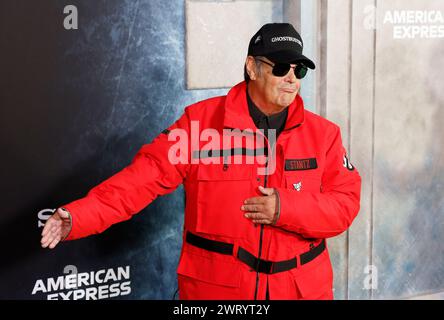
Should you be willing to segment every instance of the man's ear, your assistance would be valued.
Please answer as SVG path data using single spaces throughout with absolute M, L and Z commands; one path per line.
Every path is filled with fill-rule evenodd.
M 254 59 L 252 56 L 248 56 L 246 59 L 245 66 L 246 64 L 247 73 L 249 76 L 251 80 L 256 80 L 257 71 L 256 68 L 256 64 Z

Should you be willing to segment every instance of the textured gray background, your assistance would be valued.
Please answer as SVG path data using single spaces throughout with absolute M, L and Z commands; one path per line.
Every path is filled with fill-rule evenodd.
M 321 44 L 321 74 L 325 81 L 320 81 L 320 113 L 341 126 L 344 144 L 350 153 L 352 163 L 359 169 L 363 180 L 360 213 L 347 233 L 329 241 L 335 268 L 335 297 L 339 299 L 444 298 L 444 253 L 442 244 L 444 239 L 443 176 L 444 163 L 442 141 L 444 134 L 442 127 L 444 95 L 442 91 L 444 62 L 442 55 L 444 48 L 443 38 L 393 39 L 393 25 L 383 23 L 385 15 L 389 12 L 413 10 L 423 11 L 439 11 L 444 15 L 444 2 L 437 0 L 420 1 L 384 0 L 339 0 L 335 1 L 320 1 L 322 11 L 319 31 L 325 36 Z M 364 282 L 367 275 L 364 271 L 369 264 L 377 268 L 377 287 L 372 290 L 365 289 Z M 424 26 L 441 24 L 427 22 Z M 406 23 L 402 26 L 418 25 Z M 372 26 L 372 16 L 376 24 Z

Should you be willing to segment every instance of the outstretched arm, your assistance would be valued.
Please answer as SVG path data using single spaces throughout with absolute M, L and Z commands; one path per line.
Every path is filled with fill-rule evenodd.
M 53 248 L 60 241 L 77 239 L 102 232 L 113 224 L 129 219 L 148 205 L 158 196 L 172 192 L 182 183 L 187 173 L 189 162 L 176 164 L 172 163 L 169 158 L 169 150 L 177 141 L 168 141 L 168 131 L 175 129 L 182 129 L 188 133 L 189 123 L 187 111 L 183 116 L 171 126 L 154 139 L 152 143 L 143 146 L 136 155 L 130 165 L 90 190 L 86 196 L 63 206 L 68 213 L 60 209 L 48 220 L 42 233 L 42 246 Z M 183 158 L 188 159 L 189 154 L 180 154 Z

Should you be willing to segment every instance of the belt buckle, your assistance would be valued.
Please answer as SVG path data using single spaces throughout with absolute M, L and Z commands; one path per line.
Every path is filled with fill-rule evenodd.
M 275 264 L 271 261 L 270 261 L 259 259 L 259 265 L 258 263 L 257 271 L 262 273 L 271 274 L 273 270 L 273 264 Z

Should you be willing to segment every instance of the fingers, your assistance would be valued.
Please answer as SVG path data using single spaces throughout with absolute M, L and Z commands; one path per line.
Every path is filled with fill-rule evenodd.
M 275 191 L 274 192 L 274 188 L 265 188 L 261 186 L 259 186 L 259 190 L 265 195 L 269 196 L 273 195 Z
M 269 220 L 265 219 L 262 219 L 258 220 L 252 220 L 253 223 L 258 224 L 271 224 L 271 222 Z
M 262 196 L 260 197 L 255 197 L 249 198 L 244 201 L 244 204 L 262 204 L 266 202 L 266 198 Z
M 41 234 L 42 237 L 46 236 L 48 234 L 49 230 L 50 227 L 49 227 L 48 223 L 46 223 Z
M 259 189 L 265 196 L 258 197 L 254 197 L 246 199 L 241 207 L 241 210 L 245 211 L 245 217 L 249 219 L 256 224 L 272 224 L 275 215 L 276 201 L 275 188 L 265 188 L 259 185 Z
M 41 240 L 41 245 L 44 249 L 45 248 L 49 246 L 51 249 L 55 247 L 55 246 L 61 239 L 61 235 L 59 234 L 52 234 L 52 233 L 50 234 Z
M 57 233 L 57 231 L 51 231 L 41 239 L 41 243 L 42 247 L 46 248 L 49 244 L 53 242 L 56 237 L 60 237 L 60 234 Z
M 253 223 L 258 224 L 270 224 L 272 223 L 271 219 L 265 216 L 264 215 L 264 214 L 252 212 L 249 212 L 245 214 L 245 217 L 250 219 Z
M 55 221 L 56 220 L 51 217 L 50 217 L 45 224 L 43 230 L 41 234 L 43 236 L 47 235 L 49 233 L 53 226 L 53 224 Z
M 241 206 L 241 210 L 246 211 L 256 212 L 260 212 L 264 210 L 264 205 L 260 204 L 245 204 Z
M 60 239 L 61 237 L 61 221 L 51 221 L 49 219 L 45 225 L 43 233 L 42 231 L 42 235 L 41 244 L 44 249 L 45 248 L 49 245 L 56 239 Z
M 44 248 L 48 247 L 48 245 L 52 243 L 54 241 L 55 237 L 54 235 L 50 234 L 48 235 L 44 238 L 41 241 L 41 246 Z
M 60 218 L 64 218 L 65 215 L 70 215 L 66 212 L 61 210 L 62 209 L 57 209 L 54 213 L 47 221 L 42 231 L 42 236 L 45 236 L 54 225 L 55 224 L 62 221 L 61 220 Z
M 50 233 L 57 229 L 58 228 L 56 227 L 61 225 L 61 222 L 56 220 L 52 217 L 50 217 L 45 224 L 44 228 L 41 235 L 44 237 L 48 235 Z
M 244 204 L 264 204 L 268 202 L 266 201 L 270 201 L 270 197 L 268 196 L 272 196 L 276 193 L 275 192 L 274 188 L 264 188 L 260 186 L 259 185 L 259 190 L 266 196 L 253 197 L 249 198 L 244 201 Z
M 54 237 L 52 236 L 47 236 L 47 237 L 41 240 L 41 244 L 42 248 L 46 248 L 54 239 Z
M 52 249 L 63 239 L 65 239 L 71 228 L 71 218 L 69 213 L 66 209 L 58 208 L 54 214 L 47 220 L 41 234 L 41 246 L 44 248 L 48 247 Z
M 243 215 L 246 217 L 246 218 L 254 220 L 254 219 L 258 220 L 267 219 L 267 218 L 263 213 L 255 212 L 248 212 Z
M 50 243 L 49 248 L 49 249 L 53 249 L 60 241 L 61 238 L 59 237 L 57 237 Z

